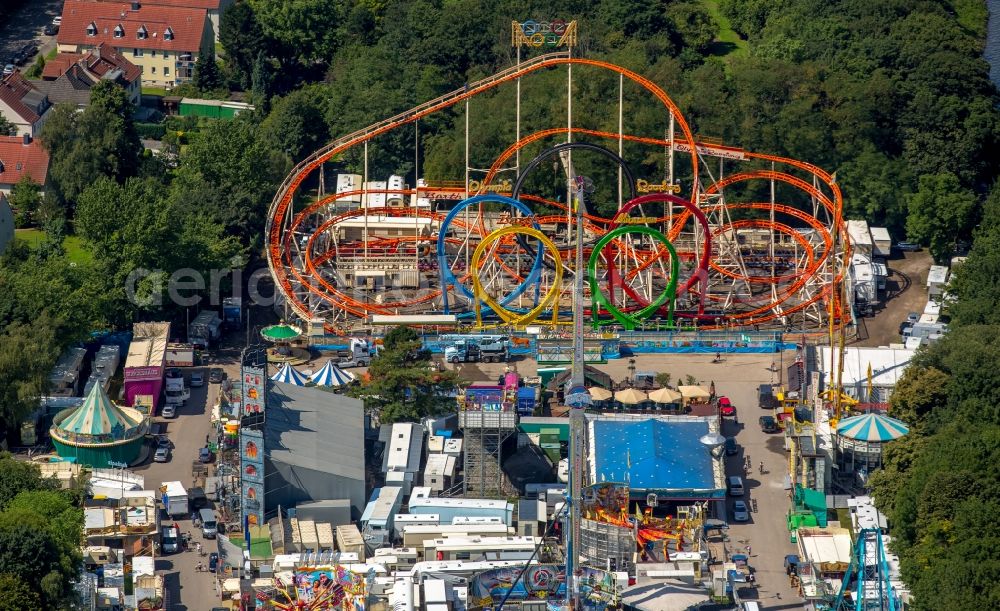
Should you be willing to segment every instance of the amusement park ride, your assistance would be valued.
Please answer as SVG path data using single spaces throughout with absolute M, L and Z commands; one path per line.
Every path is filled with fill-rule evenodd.
M 589 325 L 620 327 L 827 330 L 830 323 L 839 328 L 850 312 L 842 288 L 850 255 L 839 189 L 832 174 L 806 162 L 698 140 L 674 101 L 655 83 L 629 70 L 607 62 L 556 52 L 534 57 L 480 81 L 331 142 L 298 164 L 282 183 L 269 209 L 267 228 L 269 268 L 290 313 L 333 334 L 370 323 L 372 315 L 454 320 L 477 328 L 572 324 L 573 283 L 579 273 L 584 279 Z M 411 187 L 398 178 L 387 183 L 371 181 L 369 144 L 405 128 L 414 130 L 415 164 L 420 159 L 419 121 L 431 114 L 464 108 L 466 122 L 465 165 L 453 168 L 459 183 L 430 183 L 414 175 Z M 575 261 L 569 193 L 529 193 L 527 180 L 542 162 L 561 162 L 568 177 L 574 154 L 606 160 L 619 174 L 617 212 L 610 217 L 583 215 L 583 263 Z M 482 178 L 474 179 L 470 156 L 477 143 L 469 140 L 469 108 L 479 95 L 505 93 L 507 84 L 518 86 L 510 93 L 517 112 L 514 141 L 494 159 Z M 521 135 L 520 82 L 554 67 L 567 70 L 566 109 L 553 109 L 552 127 Z M 607 116 L 573 116 L 575 81 L 582 73 L 597 78 L 618 77 L 619 101 L 607 105 Z M 664 114 L 661 134 L 634 134 L 626 132 L 625 94 L 651 97 Z M 329 195 L 322 190 L 324 165 L 353 153 L 361 161 L 355 186 Z M 663 152 L 663 177 L 637 181 L 623 156 L 626 144 Z M 734 189 L 758 181 L 770 187 L 769 201 L 733 201 Z M 520 155 L 525 146 L 560 143 L 522 165 Z M 593 128 L 617 120 L 617 133 Z M 797 201 L 778 201 L 778 191 L 788 196 Z M 601 145 L 617 146 L 617 154 Z
M 411 324 L 464 324 L 477 329 L 573 326 L 575 367 L 565 394 L 571 408 L 569 527 L 564 591 L 569 609 L 581 609 L 580 522 L 585 519 L 635 530 L 641 551 L 671 542 L 679 549 L 684 540 L 676 523 L 643 514 L 630 517 L 627 491 L 623 507 L 586 506 L 584 495 L 614 490 L 584 486 L 583 412 L 589 401 L 582 376 L 584 328 L 729 329 L 789 329 L 832 334 L 851 318 L 845 283 L 850 253 L 841 194 L 833 175 L 807 162 L 746 150 L 697 138 L 677 105 L 657 84 L 625 68 L 603 61 L 572 56 L 576 24 L 553 24 L 544 36 L 523 24 L 513 26 L 512 43 L 518 50 L 517 65 L 333 141 L 296 165 L 281 185 L 269 208 L 266 231 L 269 268 L 288 313 L 333 335 L 370 325 L 374 316 Z M 452 168 L 457 183 L 431 183 L 420 177 L 419 121 L 435 113 L 465 111 L 464 165 Z M 515 110 L 513 141 L 502 151 L 489 151 L 469 137 L 470 107 L 478 96 L 508 95 Z M 555 69 L 566 70 L 565 107 L 552 108 L 549 127 L 522 135 L 521 82 Z M 405 129 L 412 130 L 414 145 L 412 185 L 397 176 L 385 183 L 371 180 L 369 145 Z M 592 182 L 574 172 L 573 157 L 606 163 L 618 173 L 616 212 L 608 218 L 594 214 Z M 610 78 L 617 80 L 619 96 L 603 116 L 573 114 L 575 78 Z M 651 101 L 663 115 L 659 133 L 633 134 L 626 130 L 626 93 L 632 103 Z M 662 154 L 662 176 L 637 180 L 624 152 L 627 148 Z M 531 175 L 546 162 L 566 173 L 566 192 L 530 193 Z M 323 187 L 328 164 L 341 163 L 349 152 L 360 166 L 331 195 Z M 755 181 L 770 187 L 767 201 L 736 201 L 736 190 Z M 570 47 L 521 61 L 520 47 Z M 472 167 L 472 151 L 494 159 L 485 171 Z M 521 152 L 533 145 L 544 150 L 522 166 Z M 617 122 L 617 132 L 599 128 Z

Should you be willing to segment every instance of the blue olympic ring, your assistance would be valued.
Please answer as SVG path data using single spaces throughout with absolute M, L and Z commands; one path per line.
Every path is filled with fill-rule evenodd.
M 441 286 L 443 310 L 445 314 L 449 314 L 448 293 L 449 285 L 454 286 L 460 290 L 462 294 L 471 299 L 475 298 L 474 294 L 466 285 L 458 283 L 456 277 L 447 264 L 446 249 L 446 238 L 450 224 L 458 214 L 469 206 L 484 203 L 499 203 L 509 205 L 532 219 L 531 226 L 540 231 L 540 227 L 534 219 L 534 213 L 530 208 L 518 200 L 495 194 L 486 194 L 472 197 L 462 201 L 448 213 L 442 222 L 439 231 L 437 245 L 437 254 L 439 271 L 441 276 Z M 544 249 L 537 247 L 535 259 L 530 272 L 525 280 L 509 294 L 500 300 L 499 304 L 505 306 L 525 292 L 529 286 L 535 285 L 535 302 L 540 298 L 540 278 L 544 253 Z

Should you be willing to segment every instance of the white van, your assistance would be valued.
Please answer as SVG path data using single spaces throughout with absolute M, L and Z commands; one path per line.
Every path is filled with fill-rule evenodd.
M 215 514 L 213 509 L 208 508 L 204 508 L 199 511 L 199 517 L 202 523 L 202 533 L 205 538 L 211 539 L 216 537 L 217 533 L 217 523 Z
M 744 601 L 741 606 L 742 611 L 760 611 L 760 607 L 757 601 Z
M 739 497 L 744 495 L 744 487 L 742 478 L 738 476 L 728 476 L 728 493 L 730 496 Z

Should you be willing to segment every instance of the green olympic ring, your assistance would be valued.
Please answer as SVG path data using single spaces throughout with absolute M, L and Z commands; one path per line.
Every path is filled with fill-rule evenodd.
M 664 234 L 650 227 L 639 225 L 626 225 L 617 228 L 604 235 L 593 248 L 588 264 L 588 272 L 592 301 L 592 316 L 595 329 L 608 322 L 600 320 L 600 311 L 601 307 L 607 310 L 613 318 L 623 325 L 628 330 L 633 330 L 640 322 L 655 313 L 669 299 L 668 314 L 668 325 L 673 326 L 674 309 L 679 273 L 679 258 L 673 245 Z M 597 264 L 602 250 L 613 240 L 620 236 L 631 233 L 645 234 L 664 245 L 670 253 L 670 279 L 667 287 L 657 298 L 643 308 L 631 314 L 627 314 L 616 308 L 601 290 L 597 275 Z

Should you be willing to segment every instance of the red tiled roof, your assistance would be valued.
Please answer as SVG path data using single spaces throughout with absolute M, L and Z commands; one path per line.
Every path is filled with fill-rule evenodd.
M 46 80 L 54 80 L 66 72 L 73 66 L 78 64 L 87 70 L 94 81 L 98 80 L 113 69 L 120 69 L 128 82 L 133 82 L 141 77 L 141 69 L 115 50 L 110 44 L 102 43 L 94 49 L 83 54 L 71 53 L 60 53 L 54 58 L 46 63 L 41 77 Z
M 19 71 L 15 71 L 0 83 L 0 99 L 16 113 L 21 119 L 30 124 L 34 124 L 40 117 L 35 110 L 28 106 L 24 101 L 25 96 L 36 89 L 23 77 Z
M 178 7 L 187 8 L 195 8 L 207 10 L 218 10 L 221 4 L 221 0 L 142 0 L 142 4 Z
M 102 78 L 110 70 L 120 69 L 125 79 L 131 83 L 141 78 L 141 69 L 115 50 L 111 45 L 103 43 L 83 57 L 83 63 L 87 70 Z
M 84 56 L 84 54 L 68 53 L 59 53 L 56 57 L 46 61 L 45 65 L 42 72 L 42 78 L 45 80 L 54 80 L 66 72 L 67 69 L 74 64 Z
M 0 175 L 0 184 L 16 184 L 23 176 L 28 175 L 36 184 L 45 185 L 49 164 L 49 154 L 38 140 L 34 140 L 28 145 L 23 144 L 23 137 L 0 136 L 0 161 L 4 167 Z
M 185 52 L 199 52 L 207 21 L 205 9 L 162 6 L 142 3 L 137 11 L 133 11 L 129 2 L 100 2 L 93 0 L 65 0 L 63 8 L 62 21 L 57 39 L 59 44 L 96 46 L 102 42 L 114 47 L 149 49 Z M 114 30 L 120 24 L 124 30 L 124 38 L 114 38 Z M 137 39 L 137 32 L 143 25 L 148 33 L 145 39 Z M 87 29 L 93 23 L 96 27 L 96 35 L 88 36 Z M 164 40 L 164 34 L 169 27 L 174 39 Z

